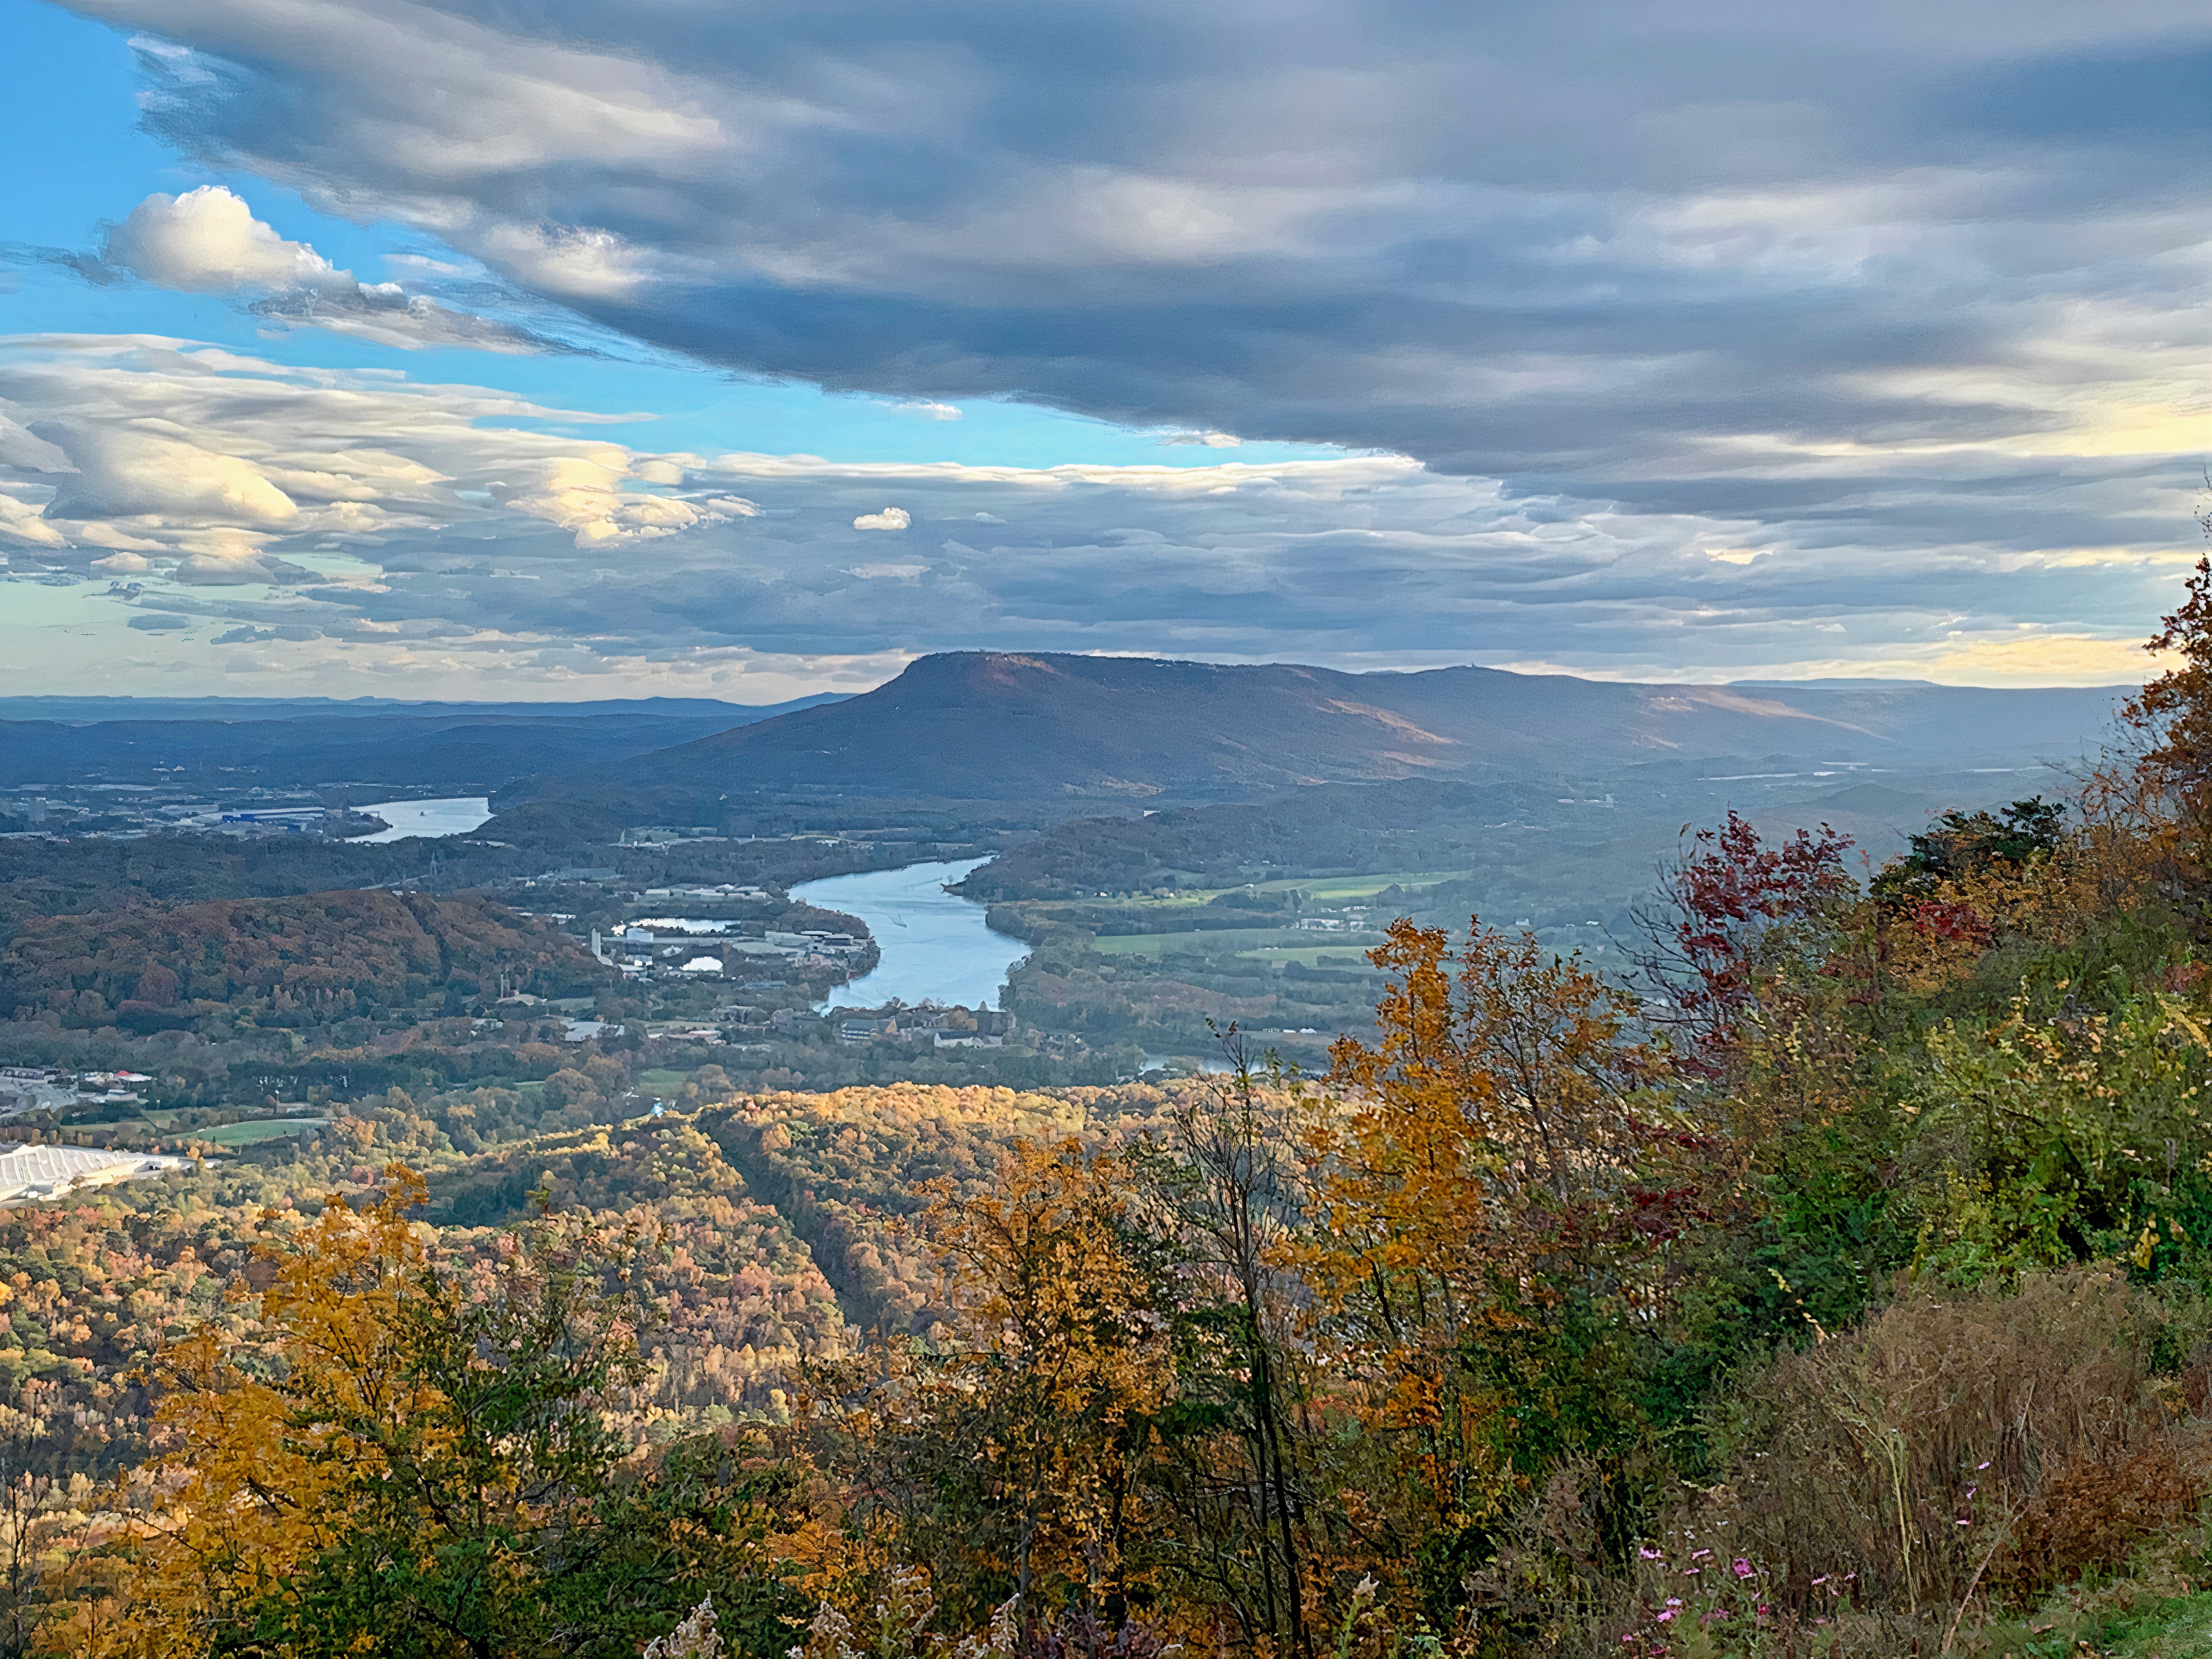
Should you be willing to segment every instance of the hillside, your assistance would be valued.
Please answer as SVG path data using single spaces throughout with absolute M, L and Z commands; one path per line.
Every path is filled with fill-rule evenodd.
M 230 1006 L 253 1010 L 268 1024 L 484 994 L 502 976 L 518 988 L 567 990 L 598 977 L 594 965 L 573 939 L 489 902 L 373 890 L 262 900 L 228 900 L 161 908 L 134 908 L 34 919 L 21 925 L 0 960 L 0 998 L 92 1025 L 119 1018 L 144 1024 L 185 1025 L 198 1016 Z
M 496 804 L 622 795 L 708 807 L 728 793 L 823 795 L 1002 802 L 1162 801 L 1238 799 L 1291 786 L 1436 776 L 1490 780 L 1598 774 L 1652 760 L 1737 757 L 1957 768 L 2020 763 L 2076 752 L 2108 722 L 2113 690 L 1993 690 L 1883 682 L 1809 688 L 1618 684 L 1471 667 L 1358 674 L 1291 665 L 1240 665 L 1042 653 L 957 653 L 921 658 L 890 683 L 860 697 L 777 717 L 618 763 L 530 779 L 501 793 Z

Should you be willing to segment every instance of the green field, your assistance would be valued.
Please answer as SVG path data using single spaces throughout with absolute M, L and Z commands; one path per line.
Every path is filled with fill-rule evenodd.
M 1286 878 L 1255 884 L 1261 891 L 1297 890 L 1313 902 L 1328 902 L 1370 897 L 1393 885 L 1406 888 L 1426 887 L 1467 878 L 1471 872 L 1461 870 L 1382 873 L 1312 878 Z
M 679 1088 L 690 1075 L 688 1072 L 663 1068 L 651 1068 L 638 1073 L 635 1079 L 635 1086 L 641 1091 L 666 1092 Z
M 1198 929 L 1153 934 L 1100 936 L 1092 940 L 1092 949 L 1103 955 L 1155 955 L 1170 952 L 1224 956 L 1283 955 L 1282 959 L 1304 959 L 1313 951 L 1326 951 L 1359 958 L 1365 950 L 1382 941 L 1380 934 L 1359 933 L 1321 936 L 1291 928 Z
M 1276 878 L 1249 884 L 1256 890 L 1272 892 L 1296 890 L 1315 903 L 1330 903 L 1370 897 L 1394 885 L 1407 889 L 1430 887 L 1468 877 L 1472 872 L 1460 870 L 1386 872 L 1306 878 Z M 1132 895 L 1106 901 L 1112 908 L 1145 913 L 1200 908 L 1224 893 L 1241 891 L 1243 888 L 1192 887 L 1170 893 Z M 1066 906 L 1098 907 L 1098 899 L 1040 901 L 1048 910 Z
M 324 1118 L 286 1118 L 251 1121 L 190 1132 L 191 1138 L 224 1146 L 237 1147 L 267 1140 L 295 1136 L 304 1128 L 322 1128 L 329 1121 Z
M 1372 936 L 1353 936 L 1363 942 L 1348 946 L 1341 942 L 1325 945 L 1262 946 L 1238 953 L 1243 957 L 1271 962 L 1297 962 L 1307 967 L 1321 967 L 1370 969 L 1365 951 L 1382 940 Z

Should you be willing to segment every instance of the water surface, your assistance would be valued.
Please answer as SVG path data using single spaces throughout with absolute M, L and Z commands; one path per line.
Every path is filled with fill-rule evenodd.
M 474 797 L 391 801 L 362 806 L 354 810 L 381 818 L 391 827 L 374 834 L 350 838 L 356 842 L 388 842 L 412 837 L 435 838 L 468 833 L 483 825 L 492 816 L 488 798 Z
M 878 967 L 836 990 L 823 1006 L 874 1006 L 893 998 L 909 1005 L 929 1000 L 972 1007 L 997 1005 L 1008 969 L 1029 953 L 1027 944 L 985 926 L 985 906 L 944 890 L 985 861 L 929 862 L 799 884 L 789 890 L 793 900 L 860 917 L 866 922 L 881 952 Z

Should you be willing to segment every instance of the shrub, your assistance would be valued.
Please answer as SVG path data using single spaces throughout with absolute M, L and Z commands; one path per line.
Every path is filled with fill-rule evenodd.
M 1824 1586 L 1849 1582 L 1859 1602 L 1910 1613 L 1955 1607 L 1990 1578 L 2031 1589 L 2122 1558 L 2133 1541 L 2194 1507 L 2211 1471 L 2202 1429 L 2179 1384 L 2155 1374 L 2154 1357 L 2195 1339 L 2191 1322 L 2111 1271 L 2023 1276 L 2015 1291 L 1910 1291 L 1852 1334 L 1782 1358 L 1745 1387 L 1720 1437 L 1731 1445 L 1733 1480 L 1705 1505 L 1698 1525 L 1728 1524 L 1735 1553 L 1771 1565 L 1768 1599 L 1799 1615 L 1822 1606 Z

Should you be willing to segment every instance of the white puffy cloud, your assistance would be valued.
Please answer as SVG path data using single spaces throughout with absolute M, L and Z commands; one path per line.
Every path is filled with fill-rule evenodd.
M 896 507 L 887 507 L 878 511 L 856 516 L 853 520 L 853 527 L 859 530 L 905 530 L 910 526 L 912 520 L 908 510 Z
M 126 424 L 61 416 L 41 422 L 41 433 L 70 456 L 74 470 L 58 485 L 46 513 L 52 521 L 139 520 L 171 526 L 228 526 L 247 531 L 286 526 L 299 517 L 298 506 L 252 463 L 237 456 L 207 450 L 168 423 L 150 416 Z
M 318 326 L 404 349 L 458 345 L 504 352 L 540 350 L 548 343 L 522 328 L 455 310 L 391 283 L 364 284 L 304 243 L 287 240 L 254 216 L 246 202 L 222 185 L 204 185 L 175 196 L 158 192 L 145 198 L 108 234 L 100 264 L 128 270 L 141 281 L 180 292 L 229 295 L 246 301 L 254 313 L 273 323 Z
M 670 535 L 700 524 L 708 514 L 687 501 L 665 495 L 624 494 L 623 484 L 627 474 L 664 483 L 681 482 L 682 470 L 667 463 L 633 462 L 627 451 L 617 447 L 602 447 L 586 455 L 559 456 L 534 465 L 535 485 L 505 495 L 506 507 L 574 531 L 577 547 L 608 546 L 628 540 Z
M 283 288 L 351 284 L 353 280 L 305 244 L 283 239 L 267 224 L 254 218 L 246 202 L 222 185 L 204 185 L 175 197 L 161 192 L 149 196 L 109 234 L 105 252 L 108 263 L 126 267 L 147 283 L 185 292 L 216 293 L 247 286 Z
M 20 455 L 0 450 L 0 534 L 50 547 L 173 555 L 203 581 L 231 569 L 272 569 L 264 556 L 274 543 L 309 547 L 329 538 L 371 545 L 489 520 L 531 533 L 557 527 L 580 546 L 608 547 L 662 537 L 726 516 L 721 508 L 657 493 L 655 483 L 684 477 L 682 464 L 612 445 L 477 422 L 560 414 L 497 392 L 289 368 L 181 342 L 131 337 L 73 337 L 0 341 L 0 416 L 40 447 Z
M 0 539 L 21 545 L 64 550 L 70 544 L 60 529 L 45 520 L 39 507 L 15 495 L 0 492 Z

